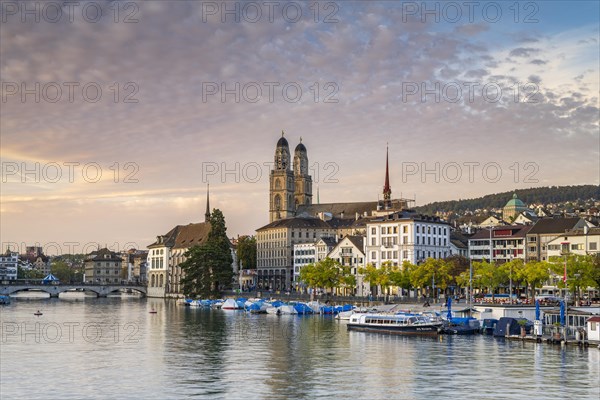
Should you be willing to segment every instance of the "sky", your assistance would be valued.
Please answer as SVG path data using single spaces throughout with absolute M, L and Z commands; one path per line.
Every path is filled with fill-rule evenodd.
M 0 160 L 2 164 L 0 240 L 2 248 L 39 244 L 50 254 L 88 251 L 99 244 L 116 250 L 145 247 L 176 225 L 204 221 L 207 183 L 210 183 L 210 206 L 224 211 L 229 236 L 250 234 L 268 222 L 268 176 L 277 141 L 284 130 L 292 152 L 300 139 L 307 148 L 310 168 L 320 202 L 367 201 L 381 198 L 388 145 L 392 196 L 414 199 L 416 205 L 540 186 L 600 183 L 599 70 L 599 5 L 598 1 L 480 2 L 328 1 L 305 2 L 97 1 L 61 2 L 16 2 L 0 1 L 0 76 L 2 84 L 0 107 Z

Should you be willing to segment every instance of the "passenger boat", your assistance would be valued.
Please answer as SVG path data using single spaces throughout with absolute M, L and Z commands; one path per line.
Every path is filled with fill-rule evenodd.
M 349 330 L 363 331 L 368 332 L 376 332 L 405 335 L 436 335 L 441 332 L 443 321 L 441 320 L 422 315 L 400 314 L 393 315 L 379 314 L 355 314 L 351 316 L 347 325 Z

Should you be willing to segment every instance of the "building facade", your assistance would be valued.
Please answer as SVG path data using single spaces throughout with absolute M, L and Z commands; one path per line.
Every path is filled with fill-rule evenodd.
M 548 261 L 548 244 L 556 238 L 564 234 L 565 232 L 577 229 L 582 229 L 589 224 L 584 219 L 576 217 L 570 218 L 553 217 L 551 218 L 544 218 L 540 219 L 536 222 L 528 233 L 526 239 L 527 247 L 526 251 L 527 253 L 526 257 L 527 261 Z
M 585 255 L 596 255 L 600 253 L 600 228 L 591 228 L 585 227 L 582 229 L 577 229 L 565 232 L 565 233 L 551 240 L 547 244 L 547 257 L 562 256 L 566 254 Z
M 93 252 L 86 256 L 84 263 L 84 280 L 86 283 L 97 284 L 113 284 L 120 283 L 122 279 L 121 274 L 122 258 L 115 252 L 113 252 L 106 248 L 104 248 Z
M 365 287 L 363 281 L 363 277 L 360 273 L 360 269 L 366 267 L 366 259 L 364 249 L 365 236 L 346 236 L 337 243 L 330 252 L 328 257 L 337 261 L 343 266 L 350 267 L 350 273 L 356 277 L 356 286 L 351 294 L 359 296 L 363 296 L 367 292 L 368 288 Z
M 376 218 L 367 223 L 366 229 L 367 233 L 365 248 L 367 263 L 379 267 L 387 260 L 393 265 L 400 266 L 405 260 L 414 264 L 419 264 L 428 258 L 447 258 L 450 254 L 450 225 L 439 218 L 423 215 L 407 210 L 399 211 L 380 218 Z
M 18 253 L 7 250 L 4 254 L 0 254 L 0 281 L 16 280 L 18 277 L 18 271 L 19 255 Z
M 469 258 L 474 261 L 484 261 L 502 263 L 516 259 L 526 260 L 525 238 L 532 226 L 514 225 L 509 226 L 503 226 L 480 230 L 469 239 Z

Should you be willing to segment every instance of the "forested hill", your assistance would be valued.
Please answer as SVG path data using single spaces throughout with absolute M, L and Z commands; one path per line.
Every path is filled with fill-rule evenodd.
M 513 193 L 517 194 L 518 198 L 528 205 L 532 203 L 539 203 L 546 204 L 553 203 L 576 202 L 579 200 L 600 199 L 600 190 L 598 186 L 594 185 L 579 185 L 577 186 L 559 186 L 532 188 L 487 195 L 482 197 L 471 199 L 447 201 L 430 203 L 423 206 L 416 207 L 416 210 L 425 214 L 433 214 L 438 211 L 452 211 L 458 213 L 467 210 L 498 208 L 503 207 L 512 197 Z

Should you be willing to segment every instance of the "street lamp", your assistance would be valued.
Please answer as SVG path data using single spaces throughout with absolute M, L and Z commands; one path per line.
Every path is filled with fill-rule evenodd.
M 511 257 L 509 275 L 509 299 L 511 305 L 512 303 L 513 296 L 512 277 L 512 263 L 514 255 L 512 256 Z
M 471 301 L 473 290 L 473 275 L 472 260 L 473 259 L 469 258 L 469 288 L 468 299 L 469 309 L 471 306 Z

